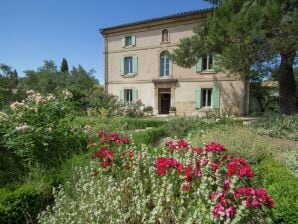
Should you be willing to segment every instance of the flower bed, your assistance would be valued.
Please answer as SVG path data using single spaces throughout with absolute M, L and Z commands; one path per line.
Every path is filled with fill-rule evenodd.
M 84 223 L 200 223 L 244 223 L 248 221 L 258 222 L 270 219 L 270 210 L 274 205 L 272 199 L 263 188 L 253 188 L 252 183 L 254 172 L 245 160 L 227 154 L 224 146 L 214 143 L 207 144 L 203 147 L 193 147 L 183 139 L 178 140 L 168 139 L 165 147 L 148 150 L 144 145 L 142 149 L 134 147 L 128 138 L 122 137 L 117 133 L 108 133 L 102 130 L 98 135 L 99 141 L 88 145 L 95 149 L 90 166 L 78 169 L 74 175 L 76 183 L 61 188 L 56 195 L 55 205 L 40 215 L 39 223 L 67 223 L 73 220 Z

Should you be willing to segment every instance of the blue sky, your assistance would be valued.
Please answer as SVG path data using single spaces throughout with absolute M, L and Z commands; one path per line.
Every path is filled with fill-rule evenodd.
M 110 0 L 106 1 L 102 0 L 1 0 L 0 5 L 1 10 L 0 17 L 0 63 L 8 64 L 17 70 L 22 77 L 23 70 L 35 69 L 42 65 L 44 60 L 54 60 L 59 67 L 64 56 L 68 61 L 69 66 L 80 64 L 87 69 L 95 68 L 96 72 L 96 76 L 103 84 L 103 39 L 99 33 L 99 28 L 107 27 L 121 24 L 155 17 L 168 15 L 180 12 L 211 7 L 208 3 L 202 0 L 131 0 L 127 1 L 119 0 Z

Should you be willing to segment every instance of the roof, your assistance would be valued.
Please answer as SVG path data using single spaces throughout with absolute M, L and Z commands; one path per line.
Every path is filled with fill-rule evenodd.
M 166 16 L 158 17 L 145 20 L 138 21 L 130 23 L 123 24 L 109 27 L 99 29 L 99 30 L 103 36 L 105 32 L 106 31 L 120 28 L 137 25 L 150 23 L 153 22 L 165 20 L 169 19 L 182 17 L 194 15 L 208 13 L 215 9 L 213 8 L 205 8 L 207 9 L 194 10 L 192 11 L 182 12 Z

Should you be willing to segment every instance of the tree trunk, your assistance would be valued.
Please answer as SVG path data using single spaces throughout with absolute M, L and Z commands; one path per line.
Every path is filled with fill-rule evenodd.
M 279 103 L 281 111 L 281 113 L 289 115 L 297 113 L 296 100 L 296 84 L 294 74 L 293 65 L 295 56 L 295 52 L 290 52 L 292 53 L 281 53 L 281 63 L 278 71 L 279 87 Z

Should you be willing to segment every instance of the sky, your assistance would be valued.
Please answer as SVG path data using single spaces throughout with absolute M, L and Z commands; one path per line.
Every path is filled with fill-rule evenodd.
M 100 28 L 108 27 L 136 21 L 174 14 L 180 12 L 188 11 L 211 7 L 206 1 L 200 0 L 130 0 L 126 1 L 120 0 L 18 0 L 0 0 L 0 63 L 4 63 L 16 69 L 21 77 L 24 75 L 23 71 L 28 70 L 34 70 L 43 65 L 43 60 L 54 60 L 59 68 L 61 64 L 62 58 L 66 58 L 70 67 L 80 64 L 87 70 L 94 69 L 96 72 L 95 77 L 102 83 L 104 82 L 103 77 L 103 39 L 99 31 Z

